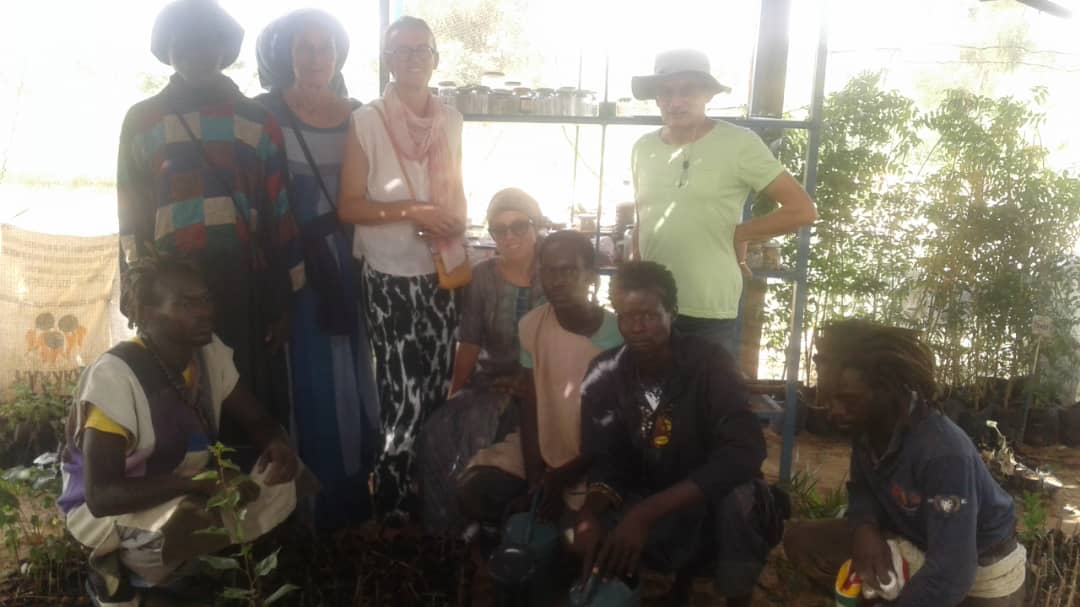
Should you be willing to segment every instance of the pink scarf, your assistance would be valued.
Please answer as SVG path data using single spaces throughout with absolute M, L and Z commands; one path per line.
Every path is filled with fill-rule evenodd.
M 396 90 L 395 84 L 390 82 L 383 92 L 383 104 L 391 138 L 405 159 L 421 162 L 426 158 L 428 162 L 429 187 L 431 200 L 425 201 L 447 209 L 455 204 L 461 174 L 453 161 L 447 135 L 447 114 L 445 106 L 434 99 L 429 100 L 430 117 L 417 116 L 401 99 Z

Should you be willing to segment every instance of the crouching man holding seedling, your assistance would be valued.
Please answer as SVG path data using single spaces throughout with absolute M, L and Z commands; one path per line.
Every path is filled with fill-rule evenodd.
M 834 420 L 854 433 L 846 520 L 815 521 L 791 524 L 784 538 L 785 553 L 797 568 L 822 585 L 835 586 L 838 604 L 856 604 L 857 600 L 888 601 L 900 607 L 1019 607 L 1023 604 L 1027 554 L 1015 535 L 1016 518 L 1013 500 L 991 476 L 971 440 L 934 405 L 934 354 L 915 332 L 859 320 L 843 320 L 827 327 L 818 339 L 816 359 L 819 395 L 829 403 Z
M 121 310 L 139 332 L 137 337 L 113 347 L 85 370 L 75 391 L 67 427 L 63 463 L 63 492 L 59 502 L 72 536 L 91 549 L 88 589 L 97 605 L 141 605 L 144 597 L 165 594 L 196 565 L 196 557 L 213 553 L 236 541 L 251 541 L 280 523 L 295 507 L 299 463 L 284 431 L 239 382 L 231 351 L 212 333 L 214 308 L 206 285 L 195 267 L 174 259 L 147 256 L 128 268 Z M 231 417 L 262 453 L 249 479 L 238 474 L 214 444 L 222 415 Z M 241 507 L 247 511 L 239 520 L 222 521 L 219 513 L 235 516 Z M 224 528 L 229 532 L 205 533 L 208 528 Z

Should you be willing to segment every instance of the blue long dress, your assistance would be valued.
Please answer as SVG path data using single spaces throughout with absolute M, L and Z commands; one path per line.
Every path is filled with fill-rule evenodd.
M 339 223 L 335 207 L 348 121 L 330 129 L 307 126 L 294 116 L 277 93 L 259 97 L 281 123 L 288 160 L 288 189 L 304 252 L 304 276 L 293 276 L 289 352 L 294 436 L 300 457 L 322 483 L 322 489 L 307 510 L 318 528 L 335 529 L 363 522 L 371 517 L 368 477 L 374 460 L 378 407 L 371 352 L 363 306 L 364 300 L 358 265 L 352 254 L 352 229 Z M 327 200 L 297 138 L 296 127 L 300 128 L 332 200 Z

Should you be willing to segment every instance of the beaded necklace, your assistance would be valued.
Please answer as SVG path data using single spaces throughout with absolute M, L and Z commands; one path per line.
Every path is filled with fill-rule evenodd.
M 202 408 L 198 404 L 198 397 L 199 387 L 197 383 L 193 389 L 188 390 L 182 377 L 177 377 L 160 356 L 149 337 L 145 335 L 140 335 L 146 349 L 153 357 L 169 381 L 171 386 L 181 400 L 196 416 L 204 432 L 209 433 L 210 425 Z M 188 364 L 189 368 L 195 359 L 194 354 Z
M 663 403 L 664 395 L 663 382 L 659 381 L 647 382 L 643 380 L 639 371 L 635 365 L 634 371 L 639 395 L 638 399 L 640 418 L 640 431 L 643 439 L 649 441 L 654 433 L 656 417 Z

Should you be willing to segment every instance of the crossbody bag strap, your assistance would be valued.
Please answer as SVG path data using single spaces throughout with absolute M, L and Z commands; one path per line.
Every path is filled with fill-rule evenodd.
M 281 103 L 283 104 L 285 113 L 288 117 L 291 125 L 307 162 L 314 174 L 321 190 L 331 207 L 336 210 L 337 206 L 327 187 L 316 162 L 307 144 L 298 120 L 295 115 L 289 107 L 282 96 Z
M 218 172 L 218 167 L 211 157 L 200 139 L 196 137 L 193 130 L 180 112 L 174 109 L 173 112 L 178 118 L 185 129 L 191 140 L 199 150 L 204 160 L 213 171 L 214 176 L 225 191 L 229 192 L 229 197 L 233 203 L 237 214 L 243 223 L 249 235 L 249 240 L 252 244 L 254 250 L 254 242 L 246 212 L 235 196 L 235 186 L 226 182 Z
M 401 153 L 395 141 L 385 114 L 379 106 L 373 103 L 371 105 L 379 114 L 387 134 L 389 140 L 393 149 L 404 179 L 409 190 L 410 194 L 412 200 L 417 200 L 416 193 L 408 173 Z

